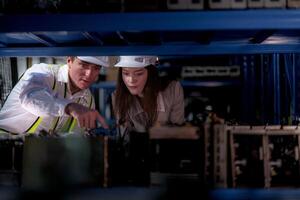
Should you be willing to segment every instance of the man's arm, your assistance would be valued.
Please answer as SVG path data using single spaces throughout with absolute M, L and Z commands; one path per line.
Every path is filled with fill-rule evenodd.
M 82 105 L 75 103 L 71 103 L 66 106 L 65 111 L 68 114 L 74 117 L 79 123 L 80 127 L 90 129 L 96 128 L 97 126 L 96 121 L 100 122 L 104 129 L 105 128 L 109 128 L 105 121 L 105 119 L 100 115 L 98 111 L 94 109 L 90 109 Z
M 19 99 L 23 108 L 29 112 L 37 116 L 60 116 L 64 115 L 65 106 L 72 101 L 56 96 L 52 88 L 54 83 L 54 76 L 51 71 L 47 65 L 35 65 L 28 70 L 26 72 L 18 84 L 19 84 L 20 92 Z
M 34 66 L 27 71 L 19 84 L 21 84 L 21 89 L 19 98 L 21 103 L 22 107 L 29 112 L 37 116 L 62 116 L 68 114 L 72 116 L 77 119 L 81 127 L 88 128 L 88 129 L 96 127 L 96 121 L 100 122 L 104 128 L 108 128 L 108 127 L 103 117 L 94 109 L 90 109 L 80 104 L 74 103 L 70 100 L 62 98 L 56 95 L 52 88 L 54 84 L 54 76 L 46 65 Z

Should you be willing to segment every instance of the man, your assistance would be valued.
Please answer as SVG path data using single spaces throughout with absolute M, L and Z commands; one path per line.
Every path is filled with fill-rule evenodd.
M 102 127 L 108 128 L 104 119 L 95 108 L 95 104 L 94 99 L 88 87 L 97 80 L 101 66 L 109 66 L 108 57 L 79 57 L 67 57 L 67 64 L 62 66 L 46 64 L 36 64 L 27 70 L 13 89 L 0 112 L 0 132 L 19 133 L 37 133 L 43 130 L 49 132 L 83 132 L 87 130 L 97 127 L 97 121 L 101 123 Z

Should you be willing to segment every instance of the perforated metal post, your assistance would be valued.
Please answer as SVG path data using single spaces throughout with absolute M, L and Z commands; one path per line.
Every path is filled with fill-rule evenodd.
M 264 168 L 264 178 L 265 176 L 264 187 L 266 188 L 270 188 L 271 184 L 270 167 L 270 163 L 269 146 L 269 139 L 267 134 L 266 133 L 262 136 L 263 142 L 263 152 Z

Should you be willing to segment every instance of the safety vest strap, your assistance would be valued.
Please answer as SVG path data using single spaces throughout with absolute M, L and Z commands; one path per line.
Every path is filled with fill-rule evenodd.
M 3 133 L 10 133 L 10 132 L 4 129 L 0 128 L 0 134 Z
M 56 128 L 58 124 L 60 117 L 55 117 L 52 122 L 51 127 L 49 131 L 53 131 L 51 132 L 55 131 Z
M 65 123 L 61 129 L 62 132 L 70 132 L 70 128 L 74 122 L 73 123 L 74 119 L 73 117 L 69 117 L 67 121 Z M 78 103 L 79 103 L 81 98 L 80 98 L 75 102 Z
M 68 132 L 72 132 L 74 128 L 77 123 L 77 120 L 76 119 L 72 117 L 71 123 L 69 127 Z
M 70 122 L 66 122 L 69 124 L 70 124 L 68 130 L 68 132 L 72 132 L 73 131 L 75 126 L 76 126 L 77 122 L 77 120 L 76 119 L 72 117 Z M 87 107 L 91 108 L 92 107 L 93 99 L 92 95 L 91 94 L 89 101 L 89 105 L 88 103 L 89 106 Z M 77 103 L 81 100 L 79 99 Z
M 75 118 L 71 117 L 70 116 L 60 131 L 63 132 L 72 132 L 77 123 L 77 121 Z M 43 120 L 43 118 L 42 117 L 38 117 L 36 120 L 30 127 L 26 132 L 31 134 L 35 133 L 38 127 L 41 123 Z M 51 127 L 49 130 L 50 131 L 55 131 L 55 130 L 57 127 L 60 117 L 56 117 L 52 122 Z M 57 83 L 55 77 L 54 78 L 54 82 L 52 88 L 53 92 L 57 90 Z M 90 99 L 88 104 L 89 106 L 87 107 L 91 108 L 93 103 L 93 98 L 91 94 Z M 67 83 L 65 83 L 64 86 L 64 98 L 66 98 L 67 90 Z M 81 98 L 80 97 L 76 103 L 79 103 Z
M 35 122 L 30 126 L 32 127 L 28 127 L 30 128 L 25 131 L 25 132 L 31 134 L 35 133 L 38 127 L 42 121 L 43 118 L 42 117 L 38 117 Z

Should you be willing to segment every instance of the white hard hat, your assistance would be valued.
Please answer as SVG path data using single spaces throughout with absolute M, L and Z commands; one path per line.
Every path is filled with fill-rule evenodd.
M 145 67 L 151 65 L 156 65 L 158 60 L 159 59 L 155 56 L 120 56 L 120 59 L 118 63 L 114 65 L 117 67 Z
M 109 57 L 107 56 L 100 56 L 96 57 L 86 56 L 78 56 L 77 58 L 83 61 L 94 64 L 106 67 L 109 67 Z

